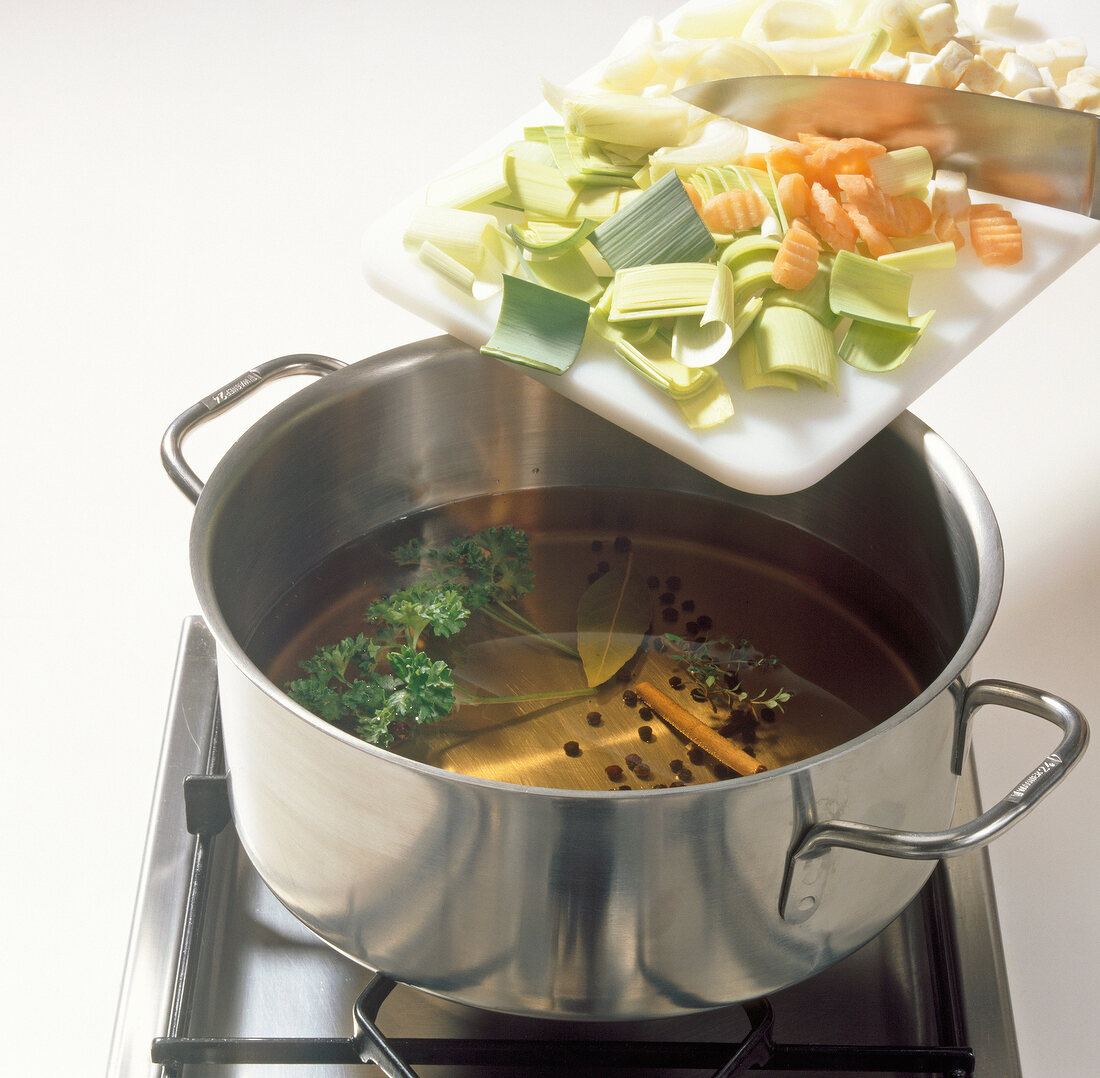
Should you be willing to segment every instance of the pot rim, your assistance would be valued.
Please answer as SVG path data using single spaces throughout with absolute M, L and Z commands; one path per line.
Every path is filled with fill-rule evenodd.
M 230 470 L 240 442 L 220 459 L 197 503 L 191 531 L 192 575 L 202 615 L 219 649 L 247 679 L 273 701 L 322 734 L 335 739 L 355 751 L 436 781 L 457 781 L 474 787 L 574 800 L 668 796 L 687 797 L 719 796 L 719 791 L 758 785 L 778 777 L 789 777 L 840 758 L 905 723 L 962 675 L 990 629 L 1000 600 L 1004 567 L 1003 542 L 992 506 L 973 473 L 954 449 L 934 430 L 909 411 L 903 411 L 886 429 L 922 454 L 931 472 L 950 490 L 968 524 L 975 547 L 978 586 L 973 612 L 959 646 L 935 678 L 903 708 L 863 733 L 819 754 L 755 775 L 739 777 L 736 783 L 717 782 L 693 786 L 623 790 L 585 790 L 527 785 L 477 777 L 411 759 L 370 744 L 334 726 L 295 702 L 251 660 L 226 623 L 196 552 L 200 549 L 205 506 L 218 497 L 218 475 Z M 285 421 L 288 409 L 293 413 L 312 404 L 312 390 L 327 391 L 362 364 L 354 364 L 293 395 L 255 422 L 247 435 L 263 437 Z

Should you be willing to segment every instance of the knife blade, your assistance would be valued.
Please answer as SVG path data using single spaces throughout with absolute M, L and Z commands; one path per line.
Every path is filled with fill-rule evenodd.
M 1100 219 L 1100 178 L 1097 167 L 1100 117 L 1058 107 L 956 90 L 871 79 L 812 75 L 808 76 L 750 76 L 724 79 L 682 88 L 675 95 L 697 107 L 782 139 L 794 139 L 802 133 L 871 139 L 892 149 L 916 145 L 926 146 L 936 166 L 964 173 L 972 190 L 1033 202 Z

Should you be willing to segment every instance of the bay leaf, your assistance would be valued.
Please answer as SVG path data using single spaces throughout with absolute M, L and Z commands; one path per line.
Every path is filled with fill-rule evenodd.
M 577 643 L 588 685 L 593 688 L 609 680 L 636 652 L 651 624 L 651 607 L 650 590 L 643 579 L 632 568 L 632 559 L 628 559 L 595 580 L 582 596 L 578 605 Z

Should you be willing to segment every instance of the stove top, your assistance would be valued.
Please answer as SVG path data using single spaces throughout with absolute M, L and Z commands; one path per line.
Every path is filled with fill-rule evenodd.
M 372 974 L 322 943 L 277 901 L 253 870 L 234 833 L 220 760 L 215 643 L 200 618 L 184 622 L 107 1078 L 228 1078 L 335 1078 L 379 1072 L 395 1078 L 436 1078 L 615 1073 L 647 1078 L 669 1075 L 737 1075 L 756 1069 L 788 1075 L 924 1074 L 1010 1078 L 1021 1076 L 988 861 L 984 849 L 941 863 L 923 892 L 892 925 L 854 954 L 813 978 L 758 1002 L 680 1018 L 635 1022 L 567 1022 L 514 1017 L 467 1008 Z M 963 774 L 957 806 L 959 820 L 979 812 L 973 764 Z

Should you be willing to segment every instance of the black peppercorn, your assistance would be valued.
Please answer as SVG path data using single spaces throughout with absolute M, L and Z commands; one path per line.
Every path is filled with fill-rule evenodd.
M 638 728 L 639 737 L 644 742 L 651 742 L 654 736 L 652 726 L 644 725 Z
M 672 605 L 675 601 L 675 594 L 667 591 L 660 595 L 658 601 L 663 605 Z
M 681 782 L 686 783 L 690 782 L 693 778 L 693 774 L 691 770 L 687 768 L 681 768 L 676 773 L 677 777 Z
M 663 621 L 669 623 L 675 623 L 678 619 L 679 613 L 675 607 L 667 606 L 662 609 L 661 615 Z
M 566 755 L 572 757 L 576 757 L 581 755 L 581 749 L 579 743 L 575 741 L 568 741 L 564 743 L 563 748 Z
M 586 717 L 587 724 L 594 727 L 602 725 L 602 714 L 598 711 L 589 711 Z
M 713 622 L 711 618 L 707 615 L 701 615 L 695 619 L 700 630 L 706 631 L 712 628 Z M 683 607 L 687 610 L 686 603 Z
M 625 757 L 625 761 L 628 767 L 633 771 L 642 763 L 642 759 L 637 753 L 630 753 Z
M 670 761 L 670 770 L 675 773 L 683 769 L 684 765 L 683 761 L 678 758 Z
M 688 758 L 690 762 L 698 765 L 704 763 L 707 758 L 707 754 L 700 748 L 693 746 L 688 753 Z
M 638 700 L 637 694 L 634 690 L 628 689 L 622 693 L 622 699 L 624 704 L 629 707 L 633 707 L 637 706 Z
M 610 764 L 604 769 L 610 781 L 617 782 L 622 779 L 624 773 L 622 767 L 617 764 Z
M 625 553 L 631 551 L 632 543 L 629 537 L 623 536 L 618 536 L 614 541 L 614 549 L 620 553 Z
M 649 766 L 643 762 L 639 762 L 633 769 L 636 776 L 641 779 L 645 779 L 649 778 L 651 774 L 651 770 Z
M 655 716 L 654 712 L 650 707 L 642 705 L 639 710 L 639 717 L 647 721 L 652 720 Z
M 659 579 L 655 576 L 649 576 L 646 581 L 647 587 L 654 590 L 659 587 L 660 583 Z

